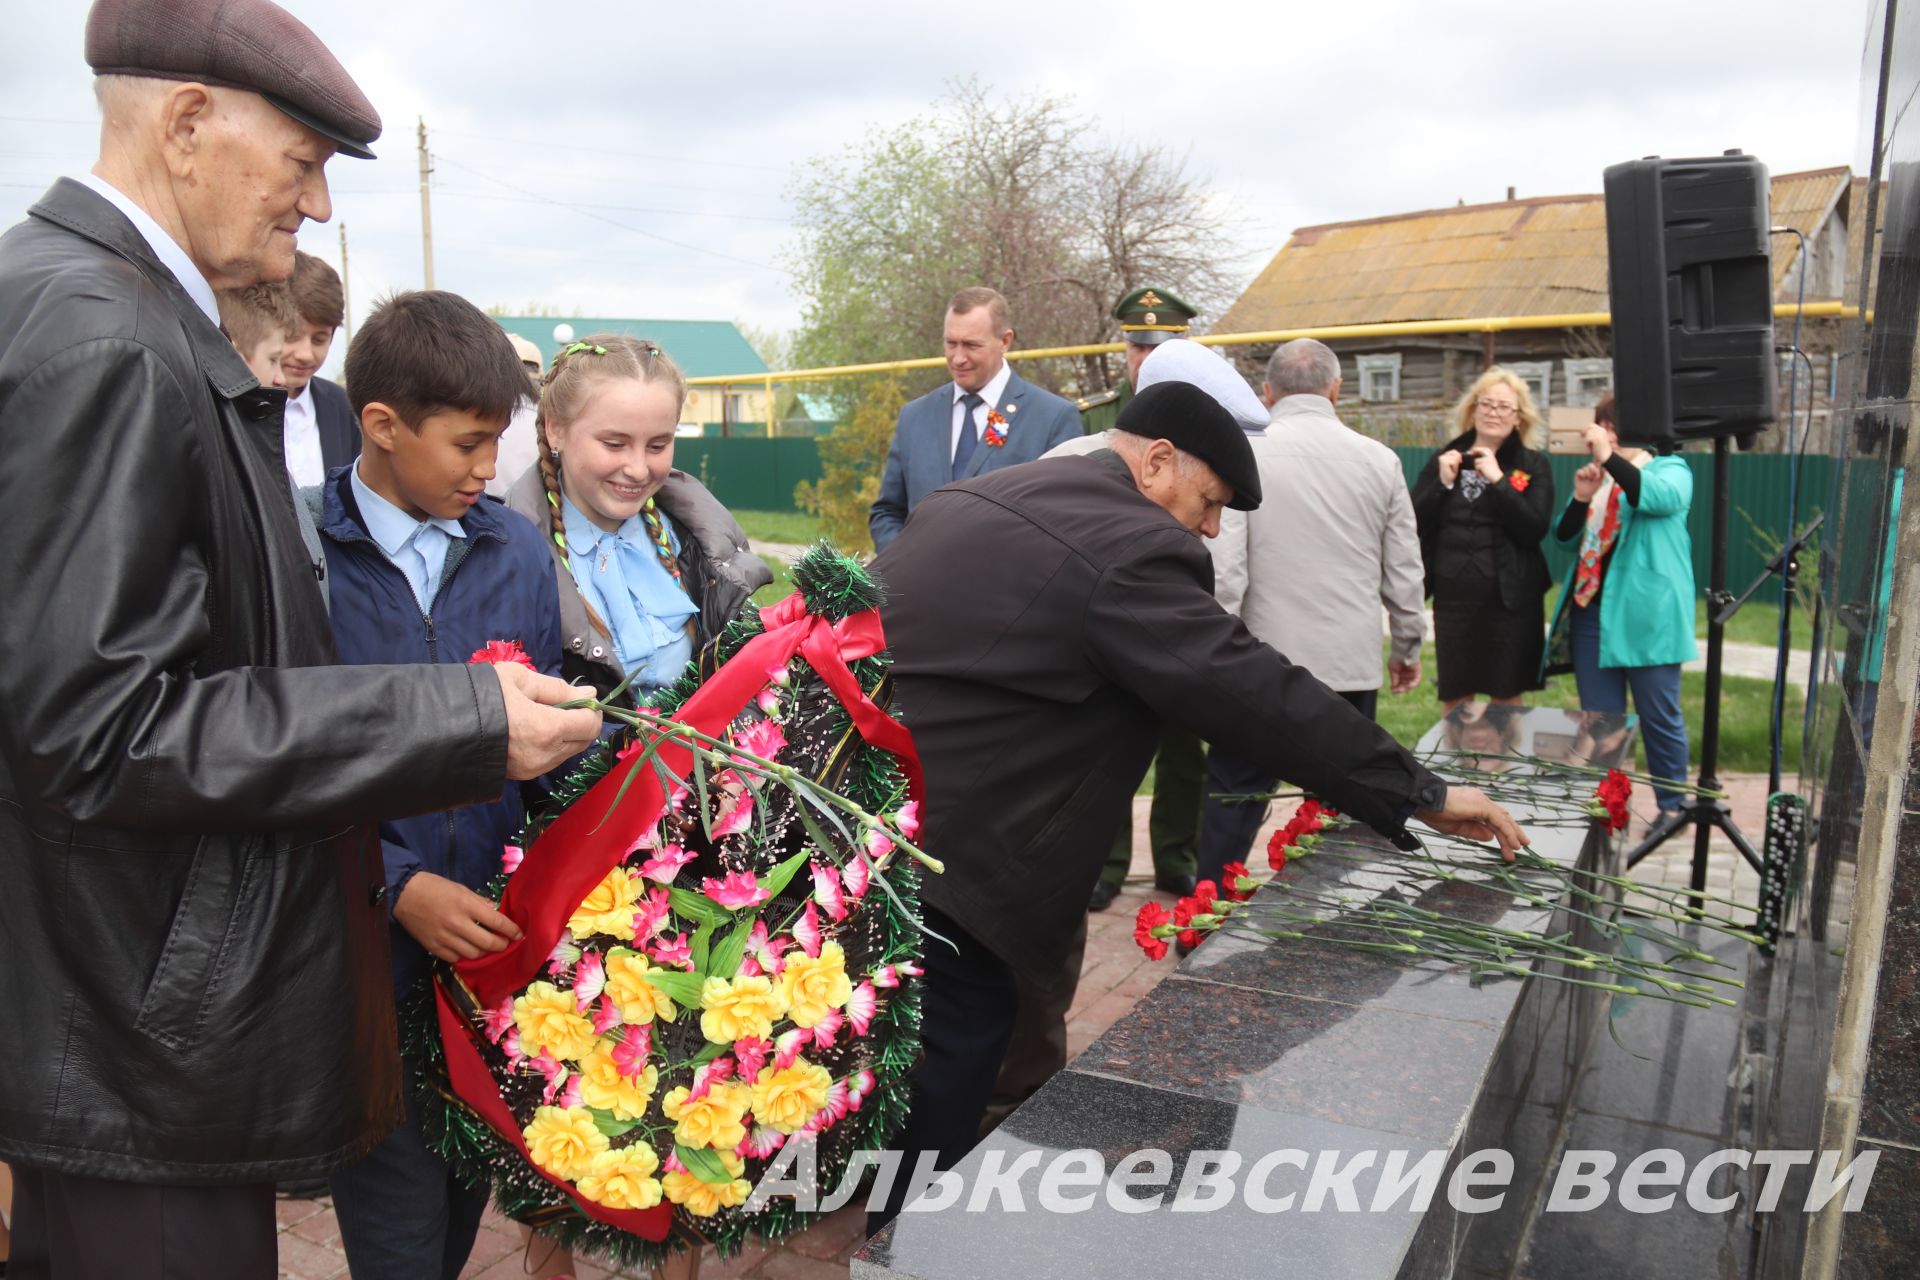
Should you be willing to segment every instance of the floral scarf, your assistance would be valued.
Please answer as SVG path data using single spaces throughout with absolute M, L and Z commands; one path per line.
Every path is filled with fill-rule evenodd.
M 1619 532 L 1619 510 L 1622 494 L 1621 488 L 1608 477 L 1589 506 L 1584 533 L 1578 555 L 1573 601 L 1580 607 L 1588 606 L 1601 589 L 1603 562 Z

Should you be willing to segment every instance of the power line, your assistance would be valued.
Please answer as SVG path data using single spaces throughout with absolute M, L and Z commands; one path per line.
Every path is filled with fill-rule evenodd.
M 443 129 L 437 131 L 441 136 L 460 137 L 506 145 L 536 148 L 543 150 L 564 149 L 671 163 L 692 164 L 785 173 L 785 166 L 673 156 L 584 145 L 566 140 L 562 135 L 538 140 L 507 138 L 487 134 L 471 133 Z

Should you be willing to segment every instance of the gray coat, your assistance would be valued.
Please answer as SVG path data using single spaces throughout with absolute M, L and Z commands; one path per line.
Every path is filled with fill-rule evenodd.
M 698 609 L 696 645 L 701 646 L 713 639 L 756 590 L 772 582 L 773 573 L 751 549 L 743 529 L 722 504 L 694 477 L 676 469 L 671 471 L 655 499 L 680 535 L 682 580 Z M 582 679 L 604 692 L 623 681 L 625 673 L 609 634 L 590 617 L 564 554 L 551 538 L 551 510 L 538 466 L 529 468 L 510 488 L 506 505 L 538 526 L 556 565 L 565 658 L 562 674 L 570 679 Z

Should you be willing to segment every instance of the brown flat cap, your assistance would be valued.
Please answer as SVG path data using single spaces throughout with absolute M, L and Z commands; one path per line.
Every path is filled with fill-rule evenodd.
M 378 113 L 336 58 L 305 25 L 268 0 L 96 0 L 88 17 L 85 38 L 86 59 L 97 75 L 118 74 L 193 81 L 256 92 L 284 113 L 336 143 L 341 154 L 373 159 L 369 145 L 383 131 Z

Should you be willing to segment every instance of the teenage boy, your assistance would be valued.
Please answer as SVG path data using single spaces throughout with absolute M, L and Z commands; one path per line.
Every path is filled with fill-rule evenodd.
M 335 642 L 346 664 L 461 663 L 491 641 L 518 641 L 541 672 L 558 673 L 562 655 L 558 598 L 550 558 L 534 525 L 482 494 L 493 476 L 497 439 L 526 391 L 526 375 L 503 330 L 474 306 L 449 292 L 410 292 L 382 301 L 355 336 L 346 360 L 347 382 L 364 443 L 358 460 L 330 474 L 320 498 Z M 494 801 L 381 825 L 397 1005 L 420 996 L 431 956 L 450 961 L 501 950 L 520 931 L 478 891 L 501 869 L 502 852 L 524 817 L 517 784 L 508 784 Z M 331 1177 L 331 1187 L 348 1262 L 355 1280 L 455 1280 L 468 1257 L 487 1198 L 486 1187 L 467 1187 L 423 1140 L 416 1102 L 417 1064 L 407 1060 L 407 1121 L 360 1162 Z
M 263 388 L 283 388 L 285 383 L 281 365 L 288 336 L 299 323 L 290 288 L 284 281 L 218 291 L 215 296 L 222 329 Z
M 295 270 L 289 284 L 297 317 L 288 334 L 282 365 L 289 397 L 284 422 L 284 449 L 289 470 L 300 487 L 315 485 L 359 453 L 361 445 L 360 425 L 344 388 L 317 375 L 328 355 L 336 332 L 344 322 L 344 291 L 338 274 L 325 261 L 306 253 L 297 251 Z

